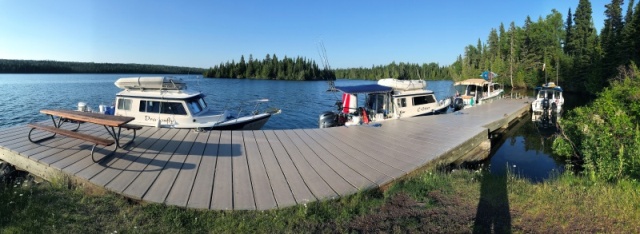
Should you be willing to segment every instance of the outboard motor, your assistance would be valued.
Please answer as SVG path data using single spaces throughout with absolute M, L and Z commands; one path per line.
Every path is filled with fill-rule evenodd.
M 458 97 L 456 97 L 452 103 L 454 111 L 458 111 L 464 108 L 464 102 L 462 98 Z
M 546 98 L 542 100 L 542 109 L 544 110 L 548 110 L 550 106 L 549 99 L 546 99 Z
M 319 117 L 319 128 L 328 128 L 337 126 L 337 114 L 331 111 L 325 111 L 327 112 L 323 112 Z
M 546 98 L 541 101 L 541 103 L 543 111 L 541 118 L 542 125 L 544 128 L 549 127 L 550 123 L 550 117 L 551 117 L 549 112 L 550 104 L 549 99 Z

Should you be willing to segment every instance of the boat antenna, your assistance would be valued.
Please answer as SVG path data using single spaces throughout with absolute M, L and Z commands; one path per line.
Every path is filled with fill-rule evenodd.
M 326 49 L 323 42 L 319 40 L 318 45 L 318 52 L 321 59 L 322 64 L 325 71 L 330 71 L 331 69 L 328 58 L 327 54 Z M 329 78 L 328 82 L 329 88 L 327 91 L 334 92 L 336 91 L 335 85 L 335 81 L 333 79 Z

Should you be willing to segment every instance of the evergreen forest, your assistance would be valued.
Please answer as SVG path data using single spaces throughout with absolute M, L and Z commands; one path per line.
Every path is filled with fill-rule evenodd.
M 0 59 L 0 73 L 100 73 L 117 74 L 121 73 L 132 74 L 202 74 L 205 69 L 197 68 L 159 65 L 137 64 L 107 63 L 77 62 L 69 62 L 42 60 L 16 60 Z
M 530 88 L 539 86 L 546 81 L 557 81 L 565 90 L 584 93 L 596 94 L 609 85 L 609 81 L 617 76 L 618 70 L 631 64 L 640 62 L 640 4 L 634 4 L 634 0 L 630 0 L 626 12 L 622 10 L 623 0 L 613 0 L 606 5 L 604 25 L 599 34 L 594 26 L 592 15 L 592 8 L 589 0 L 580 0 L 574 12 L 570 8 L 565 16 L 553 9 L 549 15 L 533 20 L 527 16 L 522 27 L 513 22 L 507 27 L 503 24 L 490 30 L 486 43 L 478 39 L 476 45 L 471 44 L 465 47 L 464 52 L 449 68 L 451 76 L 456 80 L 477 77 L 482 71 L 489 70 L 499 74 L 499 82 L 518 88 Z
M 337 69 L 335 70 L 336 76 L 341 78 L 362 79 L 376 80 L 384 78 L 411 79 L 436 80 L 451 79 L 450 69 L 446 66 L 440 66 L 436 63 L 423 64 L 399 63 L 392 62 L 390 65 L 383 65 L 373 66 L 370 68 L 359 68 Z
M 217 78 L 235 78 L 242 79 L 246 78 L 259 79 L 284 80 L 335 80 L 336 76 L 334 72 L 326 66 L 321 69 L 314 61 L 299 56 L 294 59 L 286 57 L 280 60 L 274 53 L 271 57 L 268 53 L 262 61 L 255 59 L 250 54 L 247 62 L 243 54 L 237 63 L 234 61 L 222 63 L 209 69 L 204 72 L 204 77 Z

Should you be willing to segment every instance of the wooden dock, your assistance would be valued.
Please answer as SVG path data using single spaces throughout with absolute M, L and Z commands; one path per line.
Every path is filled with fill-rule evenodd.
M 135 141 L 131 146 L 120 149 L 114 155 L 99 163 L 93 163 L 89 154 L 91 147 L 89 143 L 72 138 L 59 137 L 36 144 L 27 141 L 28 127 L 20 126 L 0 130 L 0 159 L 48 180 L 65 178 L 75 182 L 106 189 L 133 199 L 199 209 L 226 210 L 262 210 L 279 208 L 352 194 L 362 189 L 380 187 L 434 162 L 449 162 L 457 160 L 474 148 L 488 140 L 489 132 L 506 127 L 529 110 L 528 99 L 504 99 L 451 114 L 403 119 L 383 122 L 381 127 L 359 126 L 316 129 L 197 132 L 186 130 L 146 127 L 139 131 Z M 107 138 L 107 133 L 102 126 L 83 124 L 79 131 Z

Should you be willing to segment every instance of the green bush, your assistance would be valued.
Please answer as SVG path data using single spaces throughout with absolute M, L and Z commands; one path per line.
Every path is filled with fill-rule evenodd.
M 595 101 L 588 106 L 576 108 L 568 114 L 561 124 L 564 132 L 568 139 L 559 138 L 554 143 L 554 150 L 558 155 L 569 156 L 577 155 L 584 163 L 585 172 L 593 179 L 599 178 L 611 181 L 627 178 L 640 179 L 640 131 L 639 127 L 640 113 L 640 73 L 633 63 L 628 69 L 622 71 L 619 79 L 615 79 L 610 82 L 611 86 L 603 90 Z

